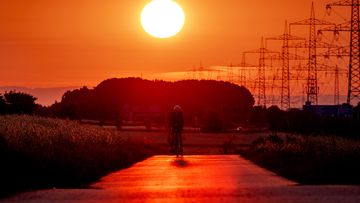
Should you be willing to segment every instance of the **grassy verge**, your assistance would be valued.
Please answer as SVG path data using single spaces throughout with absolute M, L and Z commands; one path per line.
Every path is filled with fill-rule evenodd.
M 302 184 L 352 184 L 356 185 L 360 184 L 360 141 L 348 140 L 343 138 L 328 136 L 320 136 L 316 137 L 306 136 L 284 136 L 270 135 L 270 136 L 256 140 L 251 147 L 240 152 L 243 156 L 259 165 L 272 171 L 282 176 L 296 181 Z
M 60 187 L 81 187 L 116 169 L 127 167 L 136 162 L 146 158 L 156 153 L 156 149 L 152 148 L 150 145 L 138 140 L 122 139 L 120 134 L 115 131 L 102 129 L 86 125 L 82 125 L 72 121 L 28 116 L 0 116 L 0 197 L 15 192 L 32 189 Z

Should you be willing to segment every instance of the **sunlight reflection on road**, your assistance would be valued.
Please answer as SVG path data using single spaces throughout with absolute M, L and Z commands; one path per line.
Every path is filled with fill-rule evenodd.
M 265 170 L 260 168 L 236 155 L 225 156 L 217 155 L 208 155 L 204 156 L 194 155 L 192 156 L 186 156 L 182 159 L 177 159 L 171 156 L 158 156 L 152 157 L 127 169 L 118 171 L 103 178 L 100 182 L 93 185 L 96 188 L 112 189 L 131 194 L 135 196 L 147 195 L 152 196 L 161 194 L 161 196 L 186 196 L 187 193 L 196 191 L 200 194 L 225 194 L 230 194 L 243 187 L 270 186 L 278 186 L 293 185 L 295 183 L 279 177 Z
M 11 202 L 15 203 L 24 202 L 28 203 L 49 202 L 92 202 L 96 203 L 109 202 L 151 202 L 203 202 L 207 203 L 216 202 L 224 203 L 229 202 L 274 203 L 299 203 L 308 202 L 333 203 L 360 202 L 360 188 L 356 186 L 300 186 L 293 182 L 282 178 L 253 164 L 237 155 L 196 155 L 192 156 L 184 156 L 184 159 L 177 159 L 172 156 L 155 156 L 136 164 L 130 168 L 118 171 L 102 178 L 100 182 L 93 184 L 92 187 L 97 189 L 57 189 L 28 192 L 3 201 L 7 203 Z

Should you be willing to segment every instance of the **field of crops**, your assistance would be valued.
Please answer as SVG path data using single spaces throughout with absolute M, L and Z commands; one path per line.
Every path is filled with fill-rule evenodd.
M 28 116 L 0 116 L 0 193 L 6 193 L 18 190 L 55 187 L 78 187 L 86 184 L 113 170 L 128 166 L 155 153 L 155 149 L 143 142 L 138 140 L 134 141 L 128 138 L 122 139 L 119 132 L 80 124 L 74 121 Z
M 284 136 L 271 135 L 256 140 L 250 148 L 239 153 L 256 163 L 280 175 L 303 184 L 360 184 L 360 140 L 351 140 L 339 137 L 331 136 L 312 136 L 288 135 Z

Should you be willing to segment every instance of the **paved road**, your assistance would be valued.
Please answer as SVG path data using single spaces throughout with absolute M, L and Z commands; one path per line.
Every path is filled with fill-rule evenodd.
M 93 184 L 91 189 L 62 189 L 44 190 L 24 193 L 2 201 L 6 202 L 103 202 L 218 202 L 254 202 L 258 203 L 267 202 L 324 202 L 328 203 L 335 202 L 360 202 L 360 187 L 356 186 L 300 186 L 296 183 L 285 179 L 278 176 L 253 164 L 237 155 L 186 155 L 183 160 L 178 160 L 171 156 L 155 156 L 137 164 L 127 169 L 118 171 L 103 178 L 100 182 Z

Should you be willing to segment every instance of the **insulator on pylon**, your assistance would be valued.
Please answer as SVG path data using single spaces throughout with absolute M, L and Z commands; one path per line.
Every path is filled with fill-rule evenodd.
M 338 50 L 337 57 L 339 59 L 343 58 L 342 57 L 341 52 L 342 51 Z
M 340 35 L 339 31 L 335 30 L 334 33 L 334 38 L 337 42 L 339 39 Z
M 321 41 L 323 36 L 323 32 L 320 30 L 318 30 L 317 35 L 317 40 L 320 41 Z
M 326 11 L 327 15 L 331 15 L 332 9 L 333 8 L 329 5 L 326 5 Z

